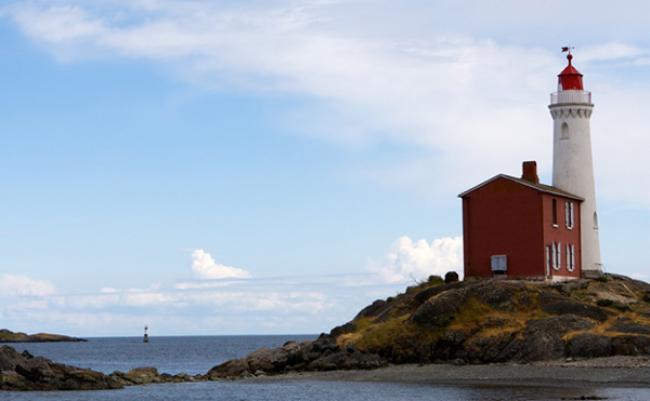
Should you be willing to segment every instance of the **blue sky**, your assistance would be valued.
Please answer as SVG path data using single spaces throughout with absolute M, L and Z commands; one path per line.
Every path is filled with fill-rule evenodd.
M 431 274 L 462 268 L 459 192 L 496 173 L 518 174 L 521 160 L 538 159 L 545 182 L 550 178 L 552 128 L 546 105 L 565 61 L 558 49 L 567 43 L 576 46 L 575 61 L 597 103 L 592 122 L 603 257 L 607 270 L 649 279 L 650 181 L 645 163 L 650 134 L 645 114 L 650 100 L 650 5 L 629 1 L 612 8 L 597 2 L 487 2 L 291 1 L 71 1 L 6 1 L 0 9 L 0 171 L 2 224 L 0 228 L 0 326 L 27 331 L 57 331 L 80 335 L 138 335 L 146 322 L 158 334 L 301 333 L 325 331 L 352 318 L 360 307 Z

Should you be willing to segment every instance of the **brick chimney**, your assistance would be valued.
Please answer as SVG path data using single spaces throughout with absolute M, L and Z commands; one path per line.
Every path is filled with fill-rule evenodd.
M 521 178 L 530 182 L 537 184 L 539 183 L 539 178 L 537 172 L 537 166 L 536 161 L 524 161 L 522 170 L 523 170 L 522 176 Z

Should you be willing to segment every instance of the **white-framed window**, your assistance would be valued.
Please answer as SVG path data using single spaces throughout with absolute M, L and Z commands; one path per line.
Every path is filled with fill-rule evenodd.
M 546 275 L 550 277 L 550 273 L 552 264 L 552 249 L 551 245 L 547 245 L 545 246 L 546 266 Z
M 552 245 L 552 251 L 551 249 L 552 257 L 552 265 L 554 270 L 560 270 L 561 268 L 561 244 L 558 242 L 554 242 Z
M 573 272 L 575 268 L 575 246 L 572 244 L 567 244 L 566 248 L 567 268 L 570 272 Z
M 575 220 L 574 216 L 574 202 L 569 201 L 565 201 L 565 223 L 567 228 L 569 229 L 573 229 Z
M 495 273 L 505 273 L 507 270 L 507 255 L 492 255 L 491 258 L 491 270 Z

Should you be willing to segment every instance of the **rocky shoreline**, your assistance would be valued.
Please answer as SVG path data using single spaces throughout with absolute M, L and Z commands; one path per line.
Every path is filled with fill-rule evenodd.
M 362 364 L 345 370 L 337 369 L 328 370 L 332 365 L 322 365 L 323 361 L 317 362 L 311 370 L 286 370 L 281 374 L 267 374 L 260 369 L 252 373 L 236 375 L 223 375 L 213 372 L 204 375 L 168 374 L 158 372 L 156 368 L 149 367 L 133 369 L 127 372 L 117 371 L 107 375 L 95 371 L 58 364 L 47 359 L 33 356 L 26 352 L 19 353 L 6 345 L 0 348 L 0 391 L 95 390 L 119 389 L 129 386 L 169 383 L 187 383 L 203 381 L 239 380 L 259 382 L 305 380 L 383 382 L 435 385 L 455 385 L 536 386 L 571 387 L 609 386 L 624 387 L 650 387 L 650 357 L 610 357 L 589 359 L 545 361 L 525 364 L 511 363 L 481 364 L 402 364 L 368 368 Z M 267 351 L 256 351 L 256 357 L 250 360 L 263 361 L 269 355 Z M 287 348 L 298 349 L 295 343 Z M 258 367 L 253 361 L 252 367 Z
M 208 372 L 207 376 L 211 379 L 234 378 L 243 378 L 263 375 L 282 374 L 295 372 L 343 370 L 362 369 L 366 370 L 380 368 L 388 365 L 386 360 L 375 354 L 362 352 L 352 345 L 342 347 L 338 345 L 334 336 L 322 334 L 317 340 L 299 343 L 291 341 L 286 343 L 281 347 L 272 349 L 260 349 L 243 358 L 228 361 L 215 367 Z
M 495 279 L 459 281 L 452 274 L 444 279 L 432 276 L 426 283 L 407 288 L 406 292 L 384 300 L 378 300 L 362 310 L 353 320 L 310 342 L 286 344 L 280 348 L 259 350 L 243 358 L 229 361 L 215 367 L 207 373 L 210 378 L 240 378 L 301 372 L 381 368 L 391 364 L 438 364 L 473 365 L 503 363 L 526 364 L 539 361 L 625 356 L 650 356 L 650 284 L 620 276 L 608 275 L 595 279 L 584 279 L 561 283 L 552 283 Z
M 36 390 L 44 391 L 49 390 L 97 390 L 122 388 L 119 384 L 109 377 L 101 373 L 88 369 L 79 368 L 57 363 L 45 358 L 33 356 L 27 352 L 19 353 L 11 347 L 3 345 L 0 349 L 0 390 L 11 390 L 15 391 Z
M 116 371 L 108 375 L 89 369 L 80 368 L 54 362 L 46 358 L 33 356 L 27 351 L 20 353 L 10 346 L 1 346 L 0 351 L 0 390 L 11 391 L 88 390 L 98 390 L 119 389 L 129 386 L 162 383 L 175 383 L 201 381 L 209 380 L 207 375 L 194 375 L 180 374 L 172 375 L 158 372 L 157 368 L 149 367 L 137 368 L 124 372 Z

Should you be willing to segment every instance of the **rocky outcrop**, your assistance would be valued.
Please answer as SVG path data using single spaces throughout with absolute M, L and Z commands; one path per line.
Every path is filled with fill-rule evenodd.
M 12 390 L 16 391 L 35 390 L 92 390 L 121 388 L 121 385 L 110 377 L 99 372 L 74 367 L 56 363 L 44 358 L 31 356 L 28 352 L 19 353 L 9 346 L 1 346 L 0 351 L 0 390 Z
M 334 329 L 314 342 L 288 343 L 282 347 L 257 351 L 244 358 L 227 362 L 212 369 L 208 375 L 212 378 L 239 377 L 295 371 L 375 368 L 386 364 L 446 362 L 475 364 L 516 361 L 521 363 L 569 358 L 590 358 L 623 355 L 650 355 L 650 284 L 620 276 L 608 275 L 595 279 L 585 279 L 559 283 L 495 279 L 458 281 L 450 274 L 444 278 L 432 277 L 426 282 L 409 288 L 402 294 L 376 301 L 364 309 L 351 321 Z
M 208 372 L 208 377 L 212 379 L 229 378 L 239 378 L 263 375 L 272 375 L 296 371 L 319 371 L 353 369 L 371 369 L 381 367 L 388 363 L 376 354 L 360 352 L 355 346 L 351 345 L 342 347 L 338 345 L 334 336 L 323 334 L 317 340 L 300 343 L 291 341 L 278 348 L 258 350 L 241 359 L 231 360 L 215 367 Z
M 108 376 L 117 383 L 122 386 L 142 385 L 162 383 L 171 383 L 192 382 L 205 380 L 208 378 L 204 375 L 190 375 L 183 373 L 172 375 L 164 373 L 159 373 L 157 369 L 153 367 L 142 367 L 132 369 L 127 372 L 115 371 Z
M 196 375 L 180 374 L 172 375 L 158 372 L 157 368 L 149 367 L 136 368 L 125 372 L 116 371 L 108 375 L 88 369 L 84 369 L 57 363 L 45 358 L 33 356 L 26 351 L 20 353 L 8 346 L 1 346 L 0 351 L 0 390 L 21 391 L 80 390 L 94 390 L 119 389 L 128 386 L 161 383 L 175 383 L 207 380 L 207 375 Z
M 13 332 L 6 329 L 0 329 L 0 343 L 15 343 L 38 342 L 81 342 L 88 341 L 84 339 L 55 334 L 45 333 L 39 333 L 30 335 L 22 332 Z
M 592 358 L 608 356 L 612 354 L 612 349 L 611 338 L 593 333 L 582 333 L 571 338 L 566 345 L 566 352 L 567 356 L 575 358 Z

